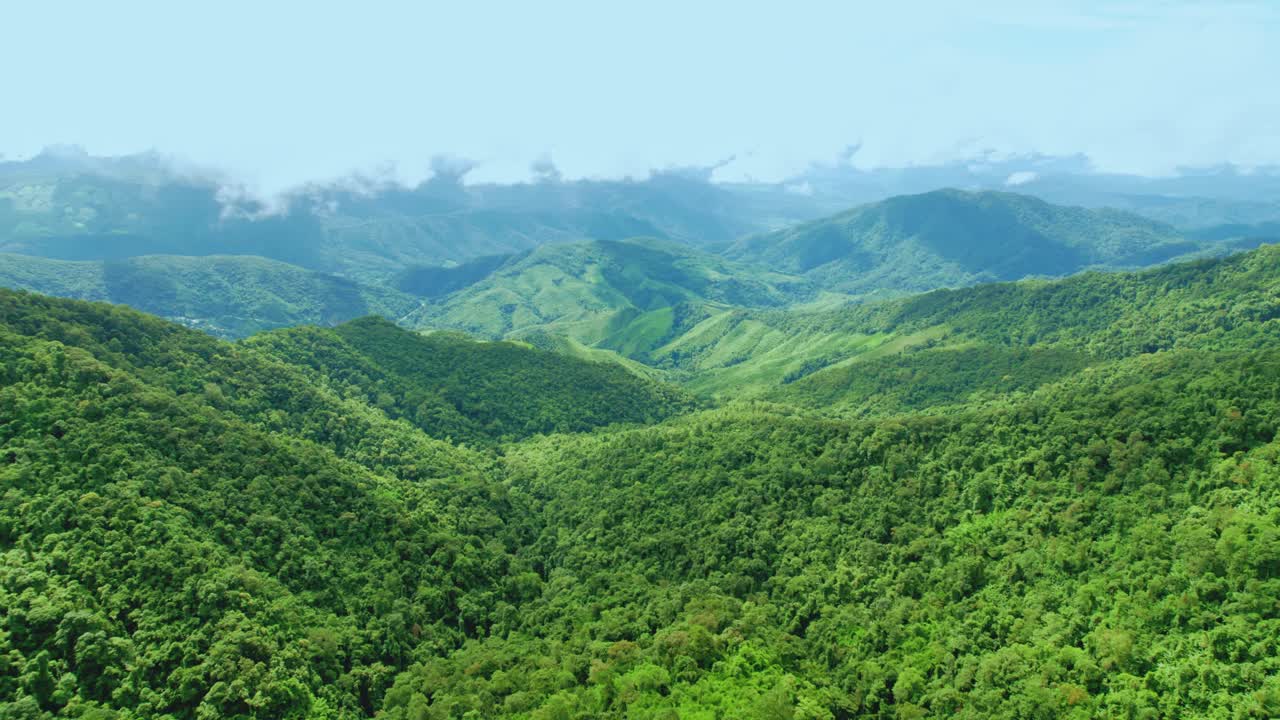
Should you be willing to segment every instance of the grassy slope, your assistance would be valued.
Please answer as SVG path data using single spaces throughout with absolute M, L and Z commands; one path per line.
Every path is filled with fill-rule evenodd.
M 813 295 L 807 283 L 794 277 L 742 267 L 707 254 L 665 241 L 633 240 L 621 242 L 596 242 L 546 246 L 507 264 L 485 279 L 416 314 L 411 320 L 422 327 L 449 327 L 489 337 L 518 337 L 524 332 L 552 331 L 591 346 L 629 326 L 630 340 L 606 345 L 634 358 L 663 338 L 671 326 L 667 308 L 686 302 L 756 306 L 777 306 Z
M 689 313 L 645 359 L 698 393 L 723 397 L 773 397 L 810 406 L 858 406 L 852 398 L 872 396 L 861 375 L 877 376 L 881 387 L 888 387 L 899 368 L 903 379 L 935 370 L 949 376 L 944 367 L 959 364 L 952 355 L 933 355 L 933 350 L 960 350 L 995 367 L 1009 366 L 1024 348 L 1060 348 L 1083 357 L 1117 358 L 1164 348 L 1191 346 L 1212 349 L 1213 338 L 1234 333 L 1231 343 L 1263 326 L 1274 314 L 1274 267 L 1280 264 L 1275 246 L 1264 246 L 1256 251 L 1220 259 L 1194 261 L 1136 273 L 1091 273 L 1062 280 L 994 284 L 830 310 L 749 310 L 700 306 Z M 970 387 L 972 392 L 999 391 L 1000 373 Z M 1221 314 L 1213 326 L 1199 327 L 1206 306 Z M 949 395 L 933 397 L 936 402 L 964 402 L 958 388 Z M 1026 390 L 1025 381 L 1012 380 L 1006 391 Z M 876 412 L 892 412 L 897 405 L 888 402 Z M 926 398 L 919 396 L 910 405 L 915 407 Z

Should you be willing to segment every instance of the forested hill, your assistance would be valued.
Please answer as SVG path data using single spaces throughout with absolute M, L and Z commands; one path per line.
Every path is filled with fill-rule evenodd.
M 1178 264 L 1136 273 L 1090 273 L 1058 281 L 992 284 L 952 291 L 939 291 L 903 300 L 807 316 L 796 332 L 817 337 L 861 336 L 887 339 L 881 348 L 898 343 L 902 352 L 856 354 L 829 367 L 793 375 L 771 396 L 786 402 L 833 411 L 888 414 L 940 405 L 957 405 L 1012 393 L 1026 392 L 1074 373 L 1087 373 L 1104 364 L 1144 354 L 1179 350 L 1280 349 L 1280 244 L 1229 257 Z
M 0 712 L 7 717 L 351 717 L 372 715 L 384 688 L 416 648 L 448 651 L 466 636 L 485 632 L 501 607 L 537 590 L 538 578 L 512 551 L 524 542 L 502 486 L 487 479 L 485 458 L 428 437 L 360 402 L 340 397 L 280 363 L 260 359 L 225 342 L 123 309 L 0 292 L 0 634 Z
M 677 388 L 633 375 L 618 364 L 586 361 L 509 342 L 480 342 L 455 333 L 416 334 L 380 318 L 368 317 L 330 329 L 304 327 L 259 334 L 245 344 L 277 360 L 307 369 L 309 378 L 339 391 L 345 397 L 359 397 L 393 417 L 404 418 L 432 436 L 472 442 L 523 437 L 538 433 L 575 432 L 619 422 L 655 422 L 696 406 L 693 398 Z
M 838 215 L 738 241 L 724 253 L 734 259 L 803 275 L 830 289 L 857 294 L 888 292 L 897 294 L 1033 276 L 1065 276 L 1089 267 L 1143 267 L 1195 251 L 1201 246 L 1180 236 L 1173 227 L 1120 211 L 1058 206 L 1033 197 L 1008 193 L 940 190 L 917 195 L 900 196 L 859 207 Z
M 863 417 L 839 408 L 849 397 L 737 403 L 686 413 L 684 396 L 610 366 L 568 364 L 525 347 L 409 333 L 372 318 L 328 329 L 280 330 L 234 344 L 124 308 L 0 290 L 0 711 L 5 717 L 172 718 L 806 718 L 1274 717 L 1280 714 L 1280 344 L 1275 247 L 1244 256 L 1141 273 L 938 293 L 874 307 L 805 316 L 815 330 L 873 338 L 885 363 L 956 352 L 924 373 L 879 376 L 900 387 L 961 386 L 989 372 L 979 351 L 1058 353 L 1030 365 L 1050 369 L 1022 392 L 951 396 L 944 413 L 913 396 Z M 589 426 L 616 396 L 618 408 L 651 408 L 631 424 L 526 438 L 525 412 L 555 428 L 565 409 L 580 408 Z M 450 423 L 485 436 L 463 446 L 433 423 Z M 955 321 L 916 346 L 895 341 Z
M 152 255 L 102 261 L 68 261 L 0 253 L 0 286 L 78 299 L 116 302 L 179 322 L 221 337 L 238 338 L 266 329 L 303 324 L 332 324 L 372 314 L 398 318 L 418 307 L 414 297 L 386 287 L 371 285 L 252 255 L 176 256 Z

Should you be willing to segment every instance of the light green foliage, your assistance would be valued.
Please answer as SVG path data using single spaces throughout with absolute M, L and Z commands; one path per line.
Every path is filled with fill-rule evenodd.
M 862 334 L 893 337 L 874 351 L 860 354 L 825 368 L 783 379 L 791 383 L 766 393 L 772 399 L 860 415 L 883 414 L 941 406 L 958 406 L 1023 392 L 1078 372 L 1087 372 L 1119 359 L 1166 350 L 1218 350 L 1271 347 L 1280 335 L 1280 246 L 1273 245 L 1232 257 L 1174 265 L 1138 273 L 1088 273 L 1061 281 L 992 284 L 952 291 L 938 291 L 898 301 L 792 317 L 796 333 L 816 337 Z
M 544 246 L 521 258 L 507 262 L 488 277 L 439 302 L 426 305 L 409 320 L 421 327 L 448 327 L 494 338 L 546 330 L 591 345 L 599 345 L 637 359 L 661 344 L 681 327 L 673 316 L 673 306 L 689 303 L 697 305 L 767 307 L 813 298 L 813 288 L 803 279 L 730 263 L 714 255 L 667 241 L 639 239 L 620 242 L 599 241 Z

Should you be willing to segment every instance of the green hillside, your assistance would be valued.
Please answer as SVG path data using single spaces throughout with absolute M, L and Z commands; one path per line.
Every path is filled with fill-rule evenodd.
M 524 437 L 535 433 L 576 432 L 614 423 L 655 422 L 694 406 L 691 398 L 675 388 L 638 377 L 615 363 L 589 361 L 506 342 L 481 342 L 453 333 L 416 334 L 380 318 L 368 317 L 328 329 L 306 327 L 275 331 L 251 337 L 245 344 L 280 361 L 308 369 L 312 380 L 333 388 L 344 397 L 358 397 L 393 417 L 407 420 L 431 436 L 471 442 Z
M 636 358 L 674 332 L 680 326 L 672 308 L 681 304 L 762 307 L 816 299 L 816 293 L 807 281 L 788 275 L 742 266 L 679 244 L 651 239 L 635 239 L 619 242 L 598 241 L 543 246 L 521 258 L 508 261 L 484 279 L 438 302 L 427 304 L 409 320 L 419 327 L 450 327 L 486 337 L 520 337 L 524 332 L 549 331 L 589 345 L 599 345 Z
M 1032 276 L 1065 276 L 1090 267 L 1140 267 L 1154 264 L 1201 249 L 1197 243 L 1182 238 L 1173 227 L 1119 211 L 1056 206 L 1032 197 L 1006 193 L 942 190 L 916 195 L 900 196 L 860 207 L 838 215 L 770 233 L 741 239 L 724 253 L 730 258 L 807 276 L 825 288 L 861 295 L 879 293 L 898 294 Z
M 557 561 L 547 571 L 547 591 L 522 612 L 535 624 L 524 632 L 470 643 L 453 656 L 421 661 L 387 693 L 388 718 L 411 717 L 415 708 L 492 717 L 909 717 L 1012 718 L 1272 715 L 1280 708 L 1277 584 L 1280 580 L 1280 518 L 1277 514 L 1280 356 L 1269 351 L 1243 354 L 1180 353 L 1136 359 L 1112 372 L 1057 386 L 1025 402 L 950 418 L 910 417 L 879 423 L 837 423 L 742 408 L 701 415 L 652 429 L 527 445 L 513 459 L 512 485 L 540 509 L 547 526 L 536 547 Z
M 301 374 L 190 330 L 119 309 L 0 291 L 0 586 L 0 712 L 9 717 L 356 717 L 374 712 L 374 700 L 416 646 L 444 651 L 487 629 L 499 606 L 537 590 L 537 576 L 511 553 L 520 540 L 501 486 L 486 479 L 486 461 L 306 381 Z
M 855 356 L 833 367 L 815 372 L 772 394 L 774 398 L 816 407 L 885 413 L 943 405 L 969 403 L 981 397 L 1030 390 L 1043 383 L 1117 359 L 1173 350 L 1216 350 L 1273 347 L 1280 336 L 1280 246 L 1274 245 L 1227 258 L 1174 265 L 1138 273 L 1090 273 L 1060 281 L 994 284 L 954 291 L 939 291 L 899 301 L 827 314 L 809 326 L 817 335 L 857 333 L 915 337 L 928 334 L 932 339 L 901 354 Z
M 510 259 L 513 255 L 490 255 L 451 266 L 419 266 L 406 269 L 393 277 L 392 284 L 403 292 L 426 298 L 438 298 L 460 290 L 481 280 Z
M 254 256 L 147 256 L 105 261 L 64 261 L 20 255 L 0 254 L 0 287 L 30 290 L 64 297 L 114 302 L 171 319 L 222 337 L 242 337 L 264 329 L 310 323 L 328 325 L 371 314 L 399 318 L 415 308 L 419 301 L 402 293 Z
M 752 367 L 780 394 L 691 412 L 685 395 L 609 363 L 592 363 L 511 343 L 482 343 L 445 333 L 419 336 L 372 317 L 329 328 L 278 329 L 235 344 L 122 307 L 0 290 L 0 707 L 3 717 L 176 718 L 911 718 L 1276 717 L 1280 701 L 1280 247 L 1146 271 L 993 285 L 818 312 L 727 310 L 698 321 L 721 373 Z M 785 348 L 833 363 L 783 373 Z M 719 386 L 724 397 L 768 389 L 745 376 Z

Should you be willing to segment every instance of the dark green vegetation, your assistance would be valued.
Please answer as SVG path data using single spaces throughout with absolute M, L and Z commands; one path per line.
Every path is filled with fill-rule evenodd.
M 416 337 L 381 320 L 273 331 L 233 344 L 121 308 L 0 290 L 0 715 L 7 717 L 193 717 L 579 718 L 1276 717 L 1280 706 L 1280 247 L 1149 271 L 981 286 L 838 310 L 728 309 L 695 322 L 663 357 L 698 388 L 767 396 L 697 411 L 680 392 L 619 368 L 441 333 Z M 599 428 L 615 412 L 633 424 Z
M 64 261 L 20 255 L 0 254 L 0 286 L 36 291 L 52 295 L 125 304 L 224 337 L 242 337 L 261 330 L 307 323 L 328 325 L 372 314 L 398 319 L 416 308 L 419 301 L 395 290 L 356 283 L 350 280 L 255 256 L 145 256 L 103 261 Z
M 943 190 L 923 194 L 897 197 L 797 227 L 743 239 L 725 252 L 728 257 L 810 277 L 824 287 L 860 295 L 875 292 L 902 293 L 968 285 L 991 280 L 1015 280 L 1030 276 L 1064 276 L 1089 267 L 1142 267 L 1198 250 L 1198 244 L 1181 238 L 1173 227 L 1121 212 L 1056 206 L 1028 196 L 991 192 L 977 193 Z
M 539 433 L 583 431 L 616 422 L 654 422 L 694 406 L 690 397 L 675 388 L 639 378 L 615 364 L 587 362 L 509 342 L 485 343 L 452 333 L 414 334 L 383 319 L 370 317 L 329 329 L 302 327 L 265 333 L 249 339 L 245 344 L 279 360 L 309 370 L 313 381 L 332 388 L 344 397 L 356 397 L 396 419 L 405 419 L 429 435 L 474 443 L 494 439 L 520 438 Z

